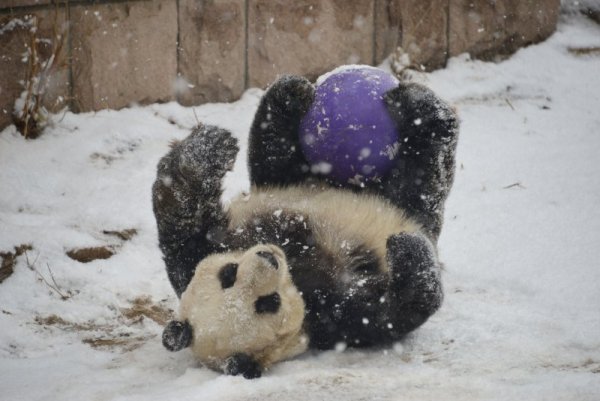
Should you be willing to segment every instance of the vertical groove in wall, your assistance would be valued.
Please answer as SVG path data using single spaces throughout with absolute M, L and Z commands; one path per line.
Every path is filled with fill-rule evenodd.
M 376 46 L 377 42 L 377 12 L 378 6 L 377 8 L 378 2 L 380 0 L 373 0 L 373 9 L 372 30 L 373 28 L 372 37 L 372 60 L 371 65 L 375 66 L 377 62 L 377 50 Z
M 446 26 L 446 51 L 444 65 L 445 66 L 450 57 L 450 22 L 451 18 L 450 17 L 450 1 L 452 0 L 447 0 L 446 9 L 446 19 L 447 17 Z
M 65 12 L 67 23 L 67 33 L 66 45 L 67 67 L 67 73 L 68 95 L 69 98 L 67 102 L 68 107 L 71 111 L 78 112 L 76 102 L 74 95 L 74 85 L 73 62 L 72 35 L 71 5 L 68 0 L 65 3 Z
M 176 41 L 176 75 L 175 79 L 179 79 L 181 77 L 180 62 L 180 46 L 181 48 L 180 39 L 180 0 L 176 0 L 176 22 L 177 26 Z M 179 103 L 181 99 L 181 95 L 175 90 L 175 100 Z
M 244 89 L 248 89 L 249 85 L 249 56 L 248 58 L 249 50 L 249 0 L 245 0 L 244 5 Z

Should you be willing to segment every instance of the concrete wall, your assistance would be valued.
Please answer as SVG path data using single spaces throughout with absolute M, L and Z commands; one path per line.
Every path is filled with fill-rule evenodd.
M 32 14 L 38 16 L 39 26 L 36 36 L 48 43 L 61 33 L 65 45 L 52 72 L 46 105 L 55 110 L 67 105 L 75 112 L 124 107 L 133 102 L 145 104 L 176 99 L 184 105 L 236 100 L 247 87 L 264 87 L 282 73 L 300 74 L 313 78 L 339 65 L 353 63 L 378 64 L 400 45 L 409 55 L 413 64 L 428 70 L 443 67 L 449 57 L 468 51 L 474 57 L 489 59 L 499 54 L 508 54 L 525 45 L 543 40 L 555 30 L 560 0 L 210 0 L 128 0 L 101 1 L 1 0 L 0 8 L 0 128 L 9 124 L 15 100 L 23 90 L 19 81 L 23 80 L 28 67 L 22 60 L 31 36 L 26 28 L 13 22 Z

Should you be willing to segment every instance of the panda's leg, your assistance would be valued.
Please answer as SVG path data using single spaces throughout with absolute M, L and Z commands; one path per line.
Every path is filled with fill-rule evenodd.
M 441 305 L 443 298 L 439 264 L 436 257 L 433 245 L 423 234 L 413 234 L 403 233 L 390 236 L 387 242 L 387 257 L 390 268 L 388 290 L 385 296 L 385 312 L 381 315 L 380 326 L 386 333 L 386 337 L 393 341 L 399 340 L 407 333 L 415 329 L 425 322 Z
M 298 183 L 304 180 L 310 173 L 308 165 L 301 150 L 298 132 L 301 119 L 307 111 L 314 98 L 314 89 L 311 83 L 304 78 L 295 76 L 284 76 L 274 83 L 267 91 L 261 100 L 250 131 L 248 160 L 251 183 L 258 186 L 283 185 Z
M 222 180 L 226 172 L 232 168 L 238 149 L 237 142 L 228 131 L 212 126 L 201 126 L 194 129 L 186 139 L 174 145 L 170 152 L 161 159 L 158 165 L 157 177 L 152 188 L 153 208 L 157 222 L 160 248 L 163 253 L 170 281 L 176 293 L 180 296 L 193 276 L 197 263 L 208 254 L 213 252 L 218 246 L 227 224 L 226 214 L 222 209 L 220 202 Z
M 415 83 L 401 83 L 398 87 L 388 92 L 385 96 L 388 110 L 399 130 L 400 140 L 398 162 L 382 183 L 382 194 L 422 224 L 428 236 L 436 243 L 439 236 L 443 219 L 444 204 L 452 185 L 455 167 L 455 153 L 458 134 L 458 119 L 454 111 L 428 88 Z

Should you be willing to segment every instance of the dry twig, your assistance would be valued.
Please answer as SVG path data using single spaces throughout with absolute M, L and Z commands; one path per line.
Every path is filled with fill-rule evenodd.
M 27 252 L 25 252 L 26 259 L 27 265 L 29 269 L 35 272 L 38 279 L 42 281 L 45 285 L 57 294 L 58 294 L 62 301 L 69 299 L 73 296 L 72 292 L 69 290 L 63 291 L 60 286 L 57 282 L 51 269 L 48 263 L 46 263 L 47 269 L 50 277 L 50 281 L 42 274 L 38 270 L 35 266 L 39 257 L 39 251 L 35 259 L 31 264 Z

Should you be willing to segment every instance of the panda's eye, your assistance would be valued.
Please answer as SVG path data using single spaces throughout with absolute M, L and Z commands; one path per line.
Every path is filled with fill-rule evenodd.
M 218 277 L 221 283 L 222 289 L 226 289 L 232 287 L 236 281 L 236 277 L 238 268 L 238 264 L 230 263 L 221 268 L 218 274 Z
M 268 313 L 272 314 L 277 313 L 281 305 L 281 300 L 280 296 L 276 291 L 274 293 L 267 295 L 259 297 L 255 302 L 255 310 L 257 314 L 264 314 Z

